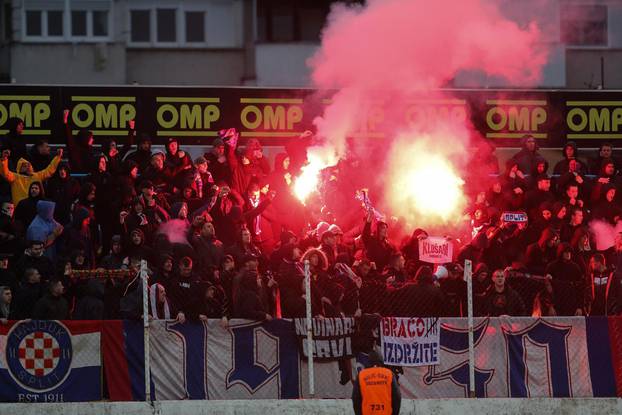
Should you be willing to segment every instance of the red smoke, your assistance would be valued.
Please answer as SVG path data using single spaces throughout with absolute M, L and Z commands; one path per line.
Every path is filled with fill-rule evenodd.
M 540 33 L 534 22 L 523 28 L 505 17 L 491 2 L 482 0 L 370 0 L 365 7 L 334 6 L 322 35 L 322 47 L 310 61 L 314 86 L 320 89 L 338 89 L 323 115 L 315 121 L 319 137 L 325 141 L 321 148 L 311 149 L 311 153 L 329 154 L 344 157 L 346 138 L 361 130 L 361 121 L 366 119 L 376 102 L 384 102 L 383 125 L 391 125 L 390 137 L 385 139 L 383 156 L 376 151 L 366 156 L 382 161 L 386 155 L 390 163 L 378 163 L 373 175 L 385 184 L 394 183 L 397 175 L 416 178 L 426 174 L 412 169 L 418 164 L 403 155 L 414 152 L 425 160 L 427 150 L 434 158 L 446 160 L 459 172 L 464 172 L 469 138 L 472 134 L 467 115 L 464 120 L 439 120 L 433 125 L 424 117 L 408 120 L 403 113 L 414 97 L 423 93 L 426 99 L 447 99 L 453 97 L 435 91 L 446 85 L 462 70 L 507 79 L 514 86 L 530 86 L 538 80 L 547 58 L 546 50 L 539 46 Z M 404 188 L 394 189 L 389 184 L 383 196 L 392 213 L 417 221 L 418 225 L 426 222 L 425 214 L 412 210 L 417 197 L 404 204 Z M 427 218 L 438 224 L 438 218 Z

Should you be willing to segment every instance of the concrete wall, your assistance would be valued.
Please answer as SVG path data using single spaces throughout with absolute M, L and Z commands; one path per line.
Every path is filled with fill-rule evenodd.
M 220 51 L 163 49 L 127 49 L 127 82 L 131 83 L 135 81 L 144 85 L 206 85 L 235 86 L 240 85 L 244 74 L 244 50 L 230 49 Z
M 54 84 L 126 84 L 125 67 L 125 46 L 119 43 L 99 44 L 57 44 L 23 43 L 11 49 L 11 76 L 19 83 Z
M 575 49 L 568 49 L 566 53 L 566 71 L 567 87 L 577 89 L 591 89 L 595 88 L 601 84 L 601 57 L 604 57 L 604 83 L 606 89 L 622 89 L 622 72 L 620 69 L 622 66 L 622 49 L 613 50 Z
M 308 43 L 278 43 L 276 44 L 256 44 L 256 73 L 258 86 L 302 87 L 308 87 L 310 84 L 310 71 L 306 63 L 308 59 L 315 53 L 320 44 Z
M 268 413 L 283 415 L 317 415 L 321 414 L 344 415 L 353 413 L 351 401 L 347 400 L 247 400 L 243 401 L 169 401 L 149 403 L 115 403 L 103 402 L 74 404 L 70 403 L 54 404 L 0 404 L 0 413 L 9 414 L 32 415 L 36 414 L 55 415 L 98 414 L 117 415 L 175 415 L 179 414 L 192 415 L 264 415 Z M 527 414 L 602 415 L 622 413 L 622 399 L 456 399 L 434 400 L 403 400 L 401 414 L 427 414 L 431 415 L 450 414 L 496 415 L 501 414 Z

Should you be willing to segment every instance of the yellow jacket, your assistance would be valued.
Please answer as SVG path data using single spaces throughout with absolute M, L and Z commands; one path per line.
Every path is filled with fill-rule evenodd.
M 55 172 L 61 160 L 57 155 L 46 168 L 31 175 L 24 175 L 17 173 L 11 172 L 8 167 L 8 159 L 0 161 L 0 175 L 10 183 L 13 203 L 16 206 L 22 200 L 28 197 L 29 187 L 34 182 L 42 182 L 52 176 Z M 29 162 L 21 157 L 17 163 L 17 172 L 19 172 L 23 164 Z

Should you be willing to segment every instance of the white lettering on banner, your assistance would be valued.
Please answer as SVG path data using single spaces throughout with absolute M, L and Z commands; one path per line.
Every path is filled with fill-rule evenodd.
M 381 345 L 384 363 L 386 364 L 400 366 L 420 366 L 435 365 L 439 364 L 439 353 L 440 335 L 438 318 L 406 318 L 384 317 L 381 322 Z
M 351 337 L 354 332 L 354 318 L 325 318 L 323 319 L 313 319 L 311 325 L 313 332 L 313 340 L 311 344 L 313 355 L 319 359 L 337 359 L 352 356 L 352 341 Z M 308 357 L 309 350 L 306 340 L 308 326 L 306 319 L 302 318 L 294 319 L 294 327 L 301 346 L 302 353 L 304 357 Z
M 508 223 L 527 223 L 528 221 L 528 217 L 526 213 L 524 212 L 504 212 L 502 215 L 502 221 Z
M 420 241 L 419 246 L 419 256 L 420 260 L 425 262 L 439 264 L 451 262 L 453 257 L 453 246 L 450 241 L 443 237 L 439 237 L 431 236 Z

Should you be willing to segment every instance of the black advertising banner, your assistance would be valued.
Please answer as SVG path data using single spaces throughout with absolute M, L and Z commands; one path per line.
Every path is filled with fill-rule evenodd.
M 355 320 L 351 317 L 335 318 L 311 318 L 312 339 L 310 347 L 314 358 L 320 361 L 327 361 L 336 360 L 353 357 L 352 340 L 355 330 Z M 307 340 L 307 333 L 308 327 L 306 318 L 294 318 L 293 323 L 302 357 L 306 360 L 309 355 L 309 344 Z
M 29 142 L 40 136 L 57 143 L 65 141 L 62 114 L 65 108 L 72 110 L 70 119 L 74 131 L 83 128 L 93 131 L 97 141 L 103 138 L 125 139 L 129 120 L 136 119 L 136 130 L 149 134 L 157 143 L 173 135 L 185 144 L 209 145 L 221 128 L 236 127 L 243 138 L 260 138 L 267 145 L 281 145 L 312 128 L 313 119 L 321 114 L 330 103 L 330 92 L 321 93 L 308 89 L 289 89 L 213 87 L 77 86 L 27 86 L 0 84 L 0 135 L 5 134 L 7 119 L 20 116 L 26 123 L 25 136 Z M 594 147 L 605 141 L 622 144 L 622 91 L 492 90 L 443 90 L 446 99 L 416 99 L 404 109 L 404 121 L 435 119 L 470 120 L 482 136 L 502 147 L 517 147 L 525 134 L 532 134 L 542 147 L 561 147 L 568 140 L 576 141 L 580 147 Z M 376 106 L 367 112 L 366 119 L 360 121 L 361 128 L 351 135 L 355 138 L 373 140 L 391 139 L 383 130 L 387 102 Z

